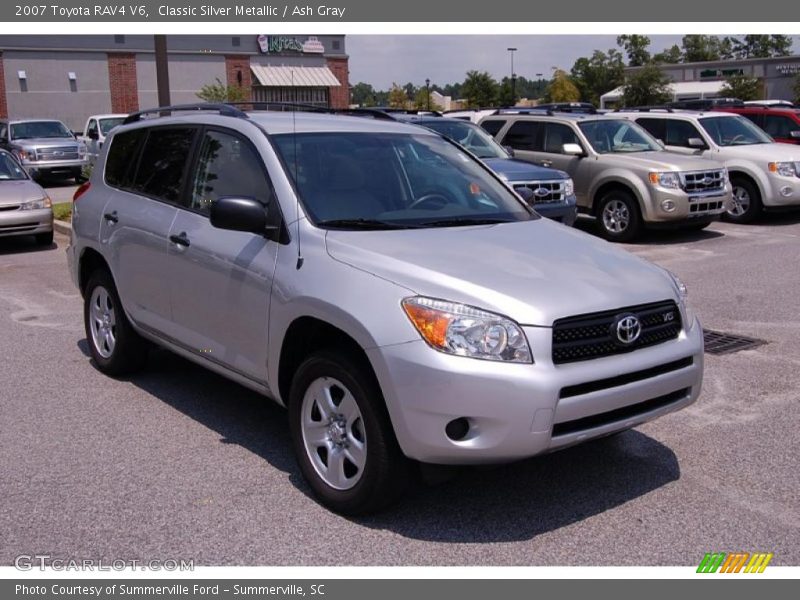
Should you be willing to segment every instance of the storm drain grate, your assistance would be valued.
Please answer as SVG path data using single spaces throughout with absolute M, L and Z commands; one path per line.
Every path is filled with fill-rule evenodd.
M 768 343 L 766 340 L 759 339 L 716 331 L 704 329 L 705 352 L 714 355 L 723 355 L 745 350 L 753 349 Z

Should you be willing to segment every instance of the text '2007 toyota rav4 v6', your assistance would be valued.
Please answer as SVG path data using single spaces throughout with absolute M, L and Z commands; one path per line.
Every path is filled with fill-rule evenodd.
M 73 278 L 83 295 L 87 338 L 95 364 L 106 374 L 117 375 L 143 366 L 147 339 L 286 405 L 298 463 L 320 501 L 337 511 L 353 514 L 377 509 L 399 495 L 413 463 L 470 464 L 517 460 L 623 430 L 691 404 L 700 393 L 703 365 L 702 329 L 686 303 L 684 286 L 667 271 L 596 238 L 541 218 L 483 164 L 435 133 L 407 124 L 325 114 L 264 112 L 205 106 L 205 110 L 150 118 L 134 115 L 112 132 L 89 182 L 76 195 L 69 258 Z

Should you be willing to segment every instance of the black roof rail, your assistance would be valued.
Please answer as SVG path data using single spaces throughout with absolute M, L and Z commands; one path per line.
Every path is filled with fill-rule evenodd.
M 654 106 L 645 106 L 629 107 L 615 108 L 612 112 L 641 112 L 662 111 L 670 113 L 673 113 L 675 109 L 671 107 L 667 106 L 660 106 L 656 105 Z
M 174 112 L 207 111 L 216 112 L 221 115 L 242 118 L 247 118 L 246 114 L 234 106 L 229 104 L 213 103 L 198 103 L 190 104 L 174 105 L 143 110 L 134 112 L 130 114 L 124 119 L 123 124 L 127 124 L 140 121 L 143 116 L 153 114 L 159 114 L 161 117 Z

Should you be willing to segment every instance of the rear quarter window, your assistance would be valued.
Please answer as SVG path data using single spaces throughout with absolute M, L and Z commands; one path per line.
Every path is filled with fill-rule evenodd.
M 494 120 L 485 120 L 480 123 L 480 126 L 492 136 L 496 136 L 505 124 L 505 121 L 496 119 Z
M 113 187 L 124 188 L 129 186 L 138 158 L 139 150 L 146 133 L 142 128 L 117 134 L 113 138 L 107 156 L 105 168 L 105 183 Z

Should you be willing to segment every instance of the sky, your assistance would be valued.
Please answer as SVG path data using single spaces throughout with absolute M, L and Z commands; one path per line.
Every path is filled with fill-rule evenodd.
M 389 89 L 394 82 L 402 86 L 409 81 L 422 87 L 426 78 L 440 85 L 464 81 L 466 70 L 488 71 L 496 80 L 511 74 L 509 46 L 519 49 L 514 53 L 514 70 L 518 76 L 536 80 L 538 72 L 549 78 L 554 66 L 569 71 L 576 59 L 585 56 L 590 56 L 595 49 L 604 50 L 617 47 L 615 35 L 362 35 L 346 36 L 346 50 L 349 55 L 350 83 L 366 82 L 381 90 Z M 681 35 L 650 35 L 651 43 L 649 50 L 654 54 L 675 44 L 681 45 Z M 794 36 L 793 52 L 800 55 L 800 36 Z

